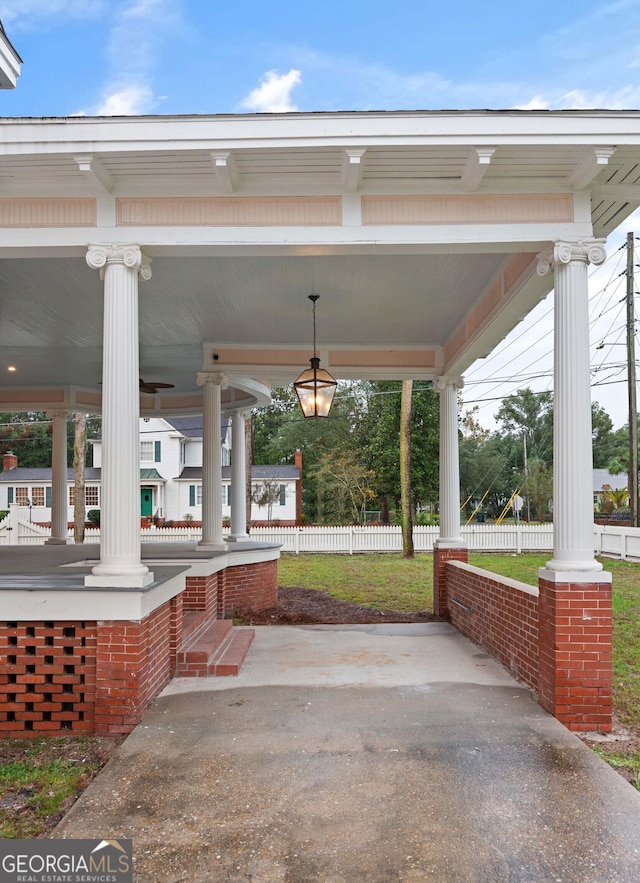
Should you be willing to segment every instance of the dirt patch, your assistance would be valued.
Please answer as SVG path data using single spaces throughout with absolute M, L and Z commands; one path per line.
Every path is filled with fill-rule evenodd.
M 0 768 L 19 771 L 23 767 L 33 773 L 13 778 L 8 776 L 0 781 L 0 824 L 4 837 L 40 838 L 47 837 L 110 758 L 122 742 L 123 738 L 107 738 L 88 736 L 66 736 L 60 737 L 23 739 L 11 738 L 0 739 Z M 55 793 L 60 799 L 51 800 Z
M 245 625 L 310 624 L 352 624 L 413 623 L 443 621 L 428 610 L 411 613 L 394 610 L 383 610 L 335 598 L 323 591 L 293 587 L 278 587 L 278 602 L 274 607 L 235 619 Z
M 640 788 L 638 773 L 624 764 L 622 757 L 640 753 L 640 733 L 634 731 L 623 725 L 614 712 L 612 718 L 612 732 L 605 734 L 578 734 L 583 741 L 614 768 L 619 774 L 635 787 Z

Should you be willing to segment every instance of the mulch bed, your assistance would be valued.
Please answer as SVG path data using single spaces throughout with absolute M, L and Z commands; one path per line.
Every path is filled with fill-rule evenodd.
M 382 610 L 335 598 L 323 591 L 292 587 L 278 587 L 278 603 L 273 607 L 258 613 L 254 612 L 240 619 L 246 625 L 301 624 L 363 624 L 396 623 L 415 623 L 439 621 L 439 617 L 435 617 L 432 612 L 428 610 L 411 613 L 393 610 Z

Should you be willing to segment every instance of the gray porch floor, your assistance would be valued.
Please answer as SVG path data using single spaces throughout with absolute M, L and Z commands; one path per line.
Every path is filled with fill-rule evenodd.
M 141 723 L 55 831 L 54 837 L 132 838 L 137 881 L 259 881 L 263 883 L 375 883 L 428 881 L 607 883 L 640 880 L 640 795 L 571 733 L 539 707 L 530 691 L 511 679 L 500 665 L 446 624 L 412 626 L 310 627 L 260 627 L 241 674 L 236 678 L 174 680 L 157 699 Z

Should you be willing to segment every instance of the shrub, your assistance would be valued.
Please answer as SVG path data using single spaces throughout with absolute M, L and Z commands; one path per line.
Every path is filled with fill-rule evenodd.
M 101 511 L 98 509 L 90 509 L 87 514 L 87 520 L 96 526 L 100 526 L 100 521 Z

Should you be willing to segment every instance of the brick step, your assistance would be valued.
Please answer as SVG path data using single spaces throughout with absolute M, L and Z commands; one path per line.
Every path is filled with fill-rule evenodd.
M 248 653 L 250 647 L 255 637 L 255 630 L 246 628 L 234 628 L 230 634 L 229 638 L 216 656 L 215 660 L 211 660 L 209 664 L 209 674 L 217 676 L 237 676 Z
M 220 676 L 237 675 L 255 635 L 254 630 L 234 628 L 230 620 L 217 620 L 204 629 L 198 629 L 183 644 L 177 656 L 176 677 L 199 677 L 215 675 Z
M 192 643 L 201 632 L 205 631 L 210 621 L 210 615 L 204 610 L 183 610 L 181 650 Z

